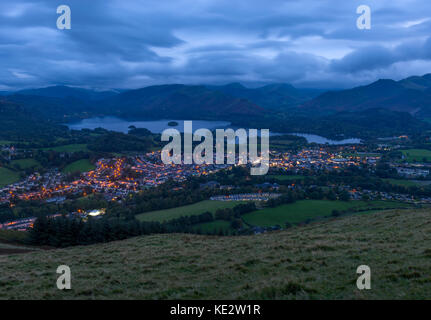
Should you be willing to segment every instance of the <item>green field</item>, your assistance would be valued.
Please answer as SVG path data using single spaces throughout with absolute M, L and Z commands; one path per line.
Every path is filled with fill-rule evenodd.
M 6 185 L 14 183 L 18 181 L 19 181 L 19 175 L 18 173 L 6 168 L 0 167 L 0 187 L 6 186 Z
M 302 200 L 291 204 L 287 204 L 274 208 L 268 208 L 243 215 L 243 220 L 250 225 L 266 227 L 277 225 L 284 227 L 286 222 L 293 224 L 296 224 L 311 219 L 319 217 L 326 217 L 331 215 L 333 210 L 344 211 L 354 209 L 361 209 L 392 208 L 409 207 L 405 204 L 396 202 L 378 201 L 371 201 L 367 202 L 363 201 L 339 201 L 317 200 Z
M 238 204 L 243 202 L 237 201 L 218 201 L 206 200 L 194 204 L 170 209 L 154 211 L 140 214 L 135 217 L 141 221 L 157 221 L 161 222 L 185 216 L 199 215 L 207 211 L 214 213 L 217 209 L 232 208 Z
M 332 299 L 378 300 L 385 299 L 431 299 L 431 223 L 425 223 L 431 219 L 431 210 L 400 210 L 382 212 L 374 214 L 348 216 L 300 227 L 253 236 L 220 237 L 185 234 L 173 234 L 144 236 L 108 243 L 9 255 L 0 255 L 0 299 L 48 299 L 52 300 L 95 299 L 125 300 L 144 299 L 305 299 L 309 300 Z M 372 273 L 372 290 L 360 290 L 356 288 L 357 267 L 364 264 L 370 265 Z M 58 276 L 55 272 L 58 265 L 68 265 L 72 272 L 72 290 L 58 290 L 55 284 Z
M 39 162 L 33 159 L 22 159 L 18 160 L 13 160 L 11 163 L 12 167 L 13 166 L 16 164 L 18 164 L 21 169 L 26 169 L 36 167 L 37 167 L 41 164 Z
M 431 162 L 431 152 L 430 150 L 422 149 L 409 149 L 407 150 L 401 150 L 401 151 L 406 158 L 407 163 L 408 162 Z
M 85 172 L 93 170 L 96 167 L 87 159 L 83 159 L 74 162 L 66 166 L 63 170 L 64 173 L 70 173 L 78 171 L 82 173 L 83 172 Z
M 413 186 L 417 186 L 429 184 L 431 183 L 430 181 L 421 181 L 413 180 L 395 179 L 382 179 L 385 181 L 391 184 L 396 185 L 408 187 Z
M 54 147 L 43 148 L 43 150 L 51 150 L 59 152 L 71 152 L 88 151 L 87 145 L 85 144 L 68 144 L 70 145 L 66 145 Z

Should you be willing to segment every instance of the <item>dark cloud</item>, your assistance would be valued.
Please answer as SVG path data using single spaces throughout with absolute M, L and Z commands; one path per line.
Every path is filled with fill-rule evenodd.
M 0 3 L 0 90 L 58 84 L 99 87 L 131 88 L 163 83 L 222 83 L 238 81 L 248 84 L 279 82 L 290 82 L 297 86 L 332 87 L 343 87 L 361 84 L 383 77 L 396 79 L 417 73 L 431 72 L 431 40 L 429 33 L 431 26 L 431 2 L 426 0 L 395 1 L 389 0 L 346 1 L 342 0 L 178 0 L 174 1 L 146 0 L 81 0 L 63 1 L 72 8 L 72 30 L 56 30 L 58 1 L 49 0 L 16 0 Z M 367 4 L 372 8 L 372 29 L 364 31 L 356 29 L 356 6 Z
M 367 70 L 372 70 L 387 67 L 393 64 L 396 60 L 394 53 L 389 49 L 379 46 L 374 46 L 370 47 L 367 47 L 356 50 L 353 52 L 348 54 L 341 59 L 337 60 L 333 60 L 331 63 L 331 68 L 336 72 L 344 72 L 353 73 L 362 71 Z
M 418 41 L 409 41 L 390 49 L 380 46 L 375 46 L 360 48 L 348 54 L 341 59 L 333 60 L 330 66 L 333 71 L 338 72 L 342 72 L 355 73 L 367 70 L 369 71 L 386 68 L 398 62 L 403 62 L 413 60 L 426 60 L 431 59 L 431 37 L 424 42 Z

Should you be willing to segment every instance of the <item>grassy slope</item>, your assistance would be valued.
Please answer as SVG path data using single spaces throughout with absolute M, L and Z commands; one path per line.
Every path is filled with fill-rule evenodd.
M 85 144 L 70 144 L 68 145 L 59 146 L 55 147 L 43 148 L 43 150 L 51 150 L 59 152 L 71 152 L 88 151 L 87 145 Z
M 0 187 L 19 181 L 19 175 L 18 173 L 6 168 L 0 167 Z
M 69 173 L 78 171 L 81 172 L 85 172 L 93 170 L 96 167 L 87 159 L 83 159 L 74 162 L 66 166 L 63 170 L 64 173 Z
M 354 209 L 379 208 L 392 208 L 405 207 L 408 205 L 402 203 L 383 201 L 371 201 L 367 202 L 363 201 L 350 201 L 346 202 L 342 201 L 312 200 L 302 200 L 292 204 L 288 204 L 273 208 L 268 208 L 243 215 L 243 220 L 251 225 L 262 226 L 273 226 L 277 224 L 284 226 L 286 222 L 295 223 L 304 222 L 307 218 L 312 218 L 330 216 L 333 209 L 341 211 L 356 208 Z
M 146 236 L 117 242 L 90 246 L 6 256 L 0 256 L 1 271 L 0 276 L 0 298 L 86 299 L 90 298 L 105 299 L 169 299 L 180 298 L 203 299 L 229 299 L 246 298 L 269 299 L 305 298 L 354 299 L 411 298 L 416 299 L 431 298 L 431 211 L 422 210 L 408 212 L 404 211 L 352 216 L 282 231 L 255 236 L 233 237 L 215 237 L 179 234 Z M 56 289 L 56 267 L 63 264 L 70 265 L 72 272 L 72 290 L 66 292 Z M 356 289 L 357 267 L 363 264 L 370 265 L 372 273 L 372 290 L 360 291 Z
M 402 153 L 406 156 L 406 160 L 409 162 L 415 162 L 413 161 L 422 162 L 424 158 L 427 158 L 427 161 L 431 161 L 431 152 L 430 150 L 422 149 L 408 149 L 406 150 L 401 150 Z
M 431 181 L 423 180 L 424 181 L 418 180 L 414 180 L 396 179 L 382 179 L 385 181 L 390 183 L 394 185 L 407 186 L 405 187 L 416 186 L 423 186 L 431 184 Z
M 21 159 L 19 160 L 15 160 L 11 162 L 12 165 L 17 164 L 19 165 L 21 169 L 24 169 L 36 167 L 40 165 L 41 164 L 37 161 L 33 159 Z
M 242 202 L 238 201 L 217 201 L 205 200 L 200 202 L 190 205 L 170 209 L 154 211 L 141 214 L 136 216 L 138 220 L 143 221 L 157 221 L 164 222 L 162 221 L 178 218 L 182 216 L 188 216 L 201 214 L 207 211 L 214 213 L 217 209 L 228 208 L 232 208 Z

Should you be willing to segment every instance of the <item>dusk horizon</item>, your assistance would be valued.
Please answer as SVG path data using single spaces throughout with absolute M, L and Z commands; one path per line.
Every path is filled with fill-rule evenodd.
M 361 3 L 328 0 L 322 1 L 272 1 L 270 5 L 262 1 L 238 1 L 235 6 L 226 1 L 180 1 L 165 5 L 149 0 L 146 5 L 139 1 L 128 1 L 127 8 L 117 0 L 75 1 L 69 6 L 72 12 L 70 29 L 59 30 L 56 25 L 58 5 L 49 0 L 41 1 L 20 0 L 0 4 L 0 40 L 2 61 L 0 79 L 0 90 L 8 91 L 19 88 L 42 87 L 60 83 L 65 85 L 101 88 L 136 88 L 150 85 L 180 83 L 187 84 L 218 84 L 237 82 L 246 84 L 289 83 L 300 88 L 343 89 L 373 82 L 381 78 L 398 80 L 431 71 L 431 38 L 428 33 L 431 21 L 427 15 L 431 8 L 427 0 L 415 0 L 401 3 L 385 0 L 366 2 L 371 9 L 371 29 L 359 30 L 356 21 L 360 15 L 356 11 Z M 191 10 L 180 10 L 186 6 Z

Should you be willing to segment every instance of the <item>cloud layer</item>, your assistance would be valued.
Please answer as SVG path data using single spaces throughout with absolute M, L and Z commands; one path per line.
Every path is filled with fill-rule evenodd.
M 61 84 L 102 88 L 134 88 L 163 83 L 212 84 L 239 82 L 252 85 L 275 82 L 288 82 L 301 87 L 340 88 L 367 83 L 380 78 L 399 79 L 410 75 L 431 72 L 431 2 L 427 0 L 347 0 L 174 0 L 161 1 L 157 0 L 82 0 L 64 1 L 72 10 L 72 30 L 60 30 L 56 28 L 58 2 L 47 0 L 15 0 L 0 4 L 0 90 Z M 372 12 L 372 30 L 358 30 L 356 26 L 356 8 L 362 4 L 370 5 Z

